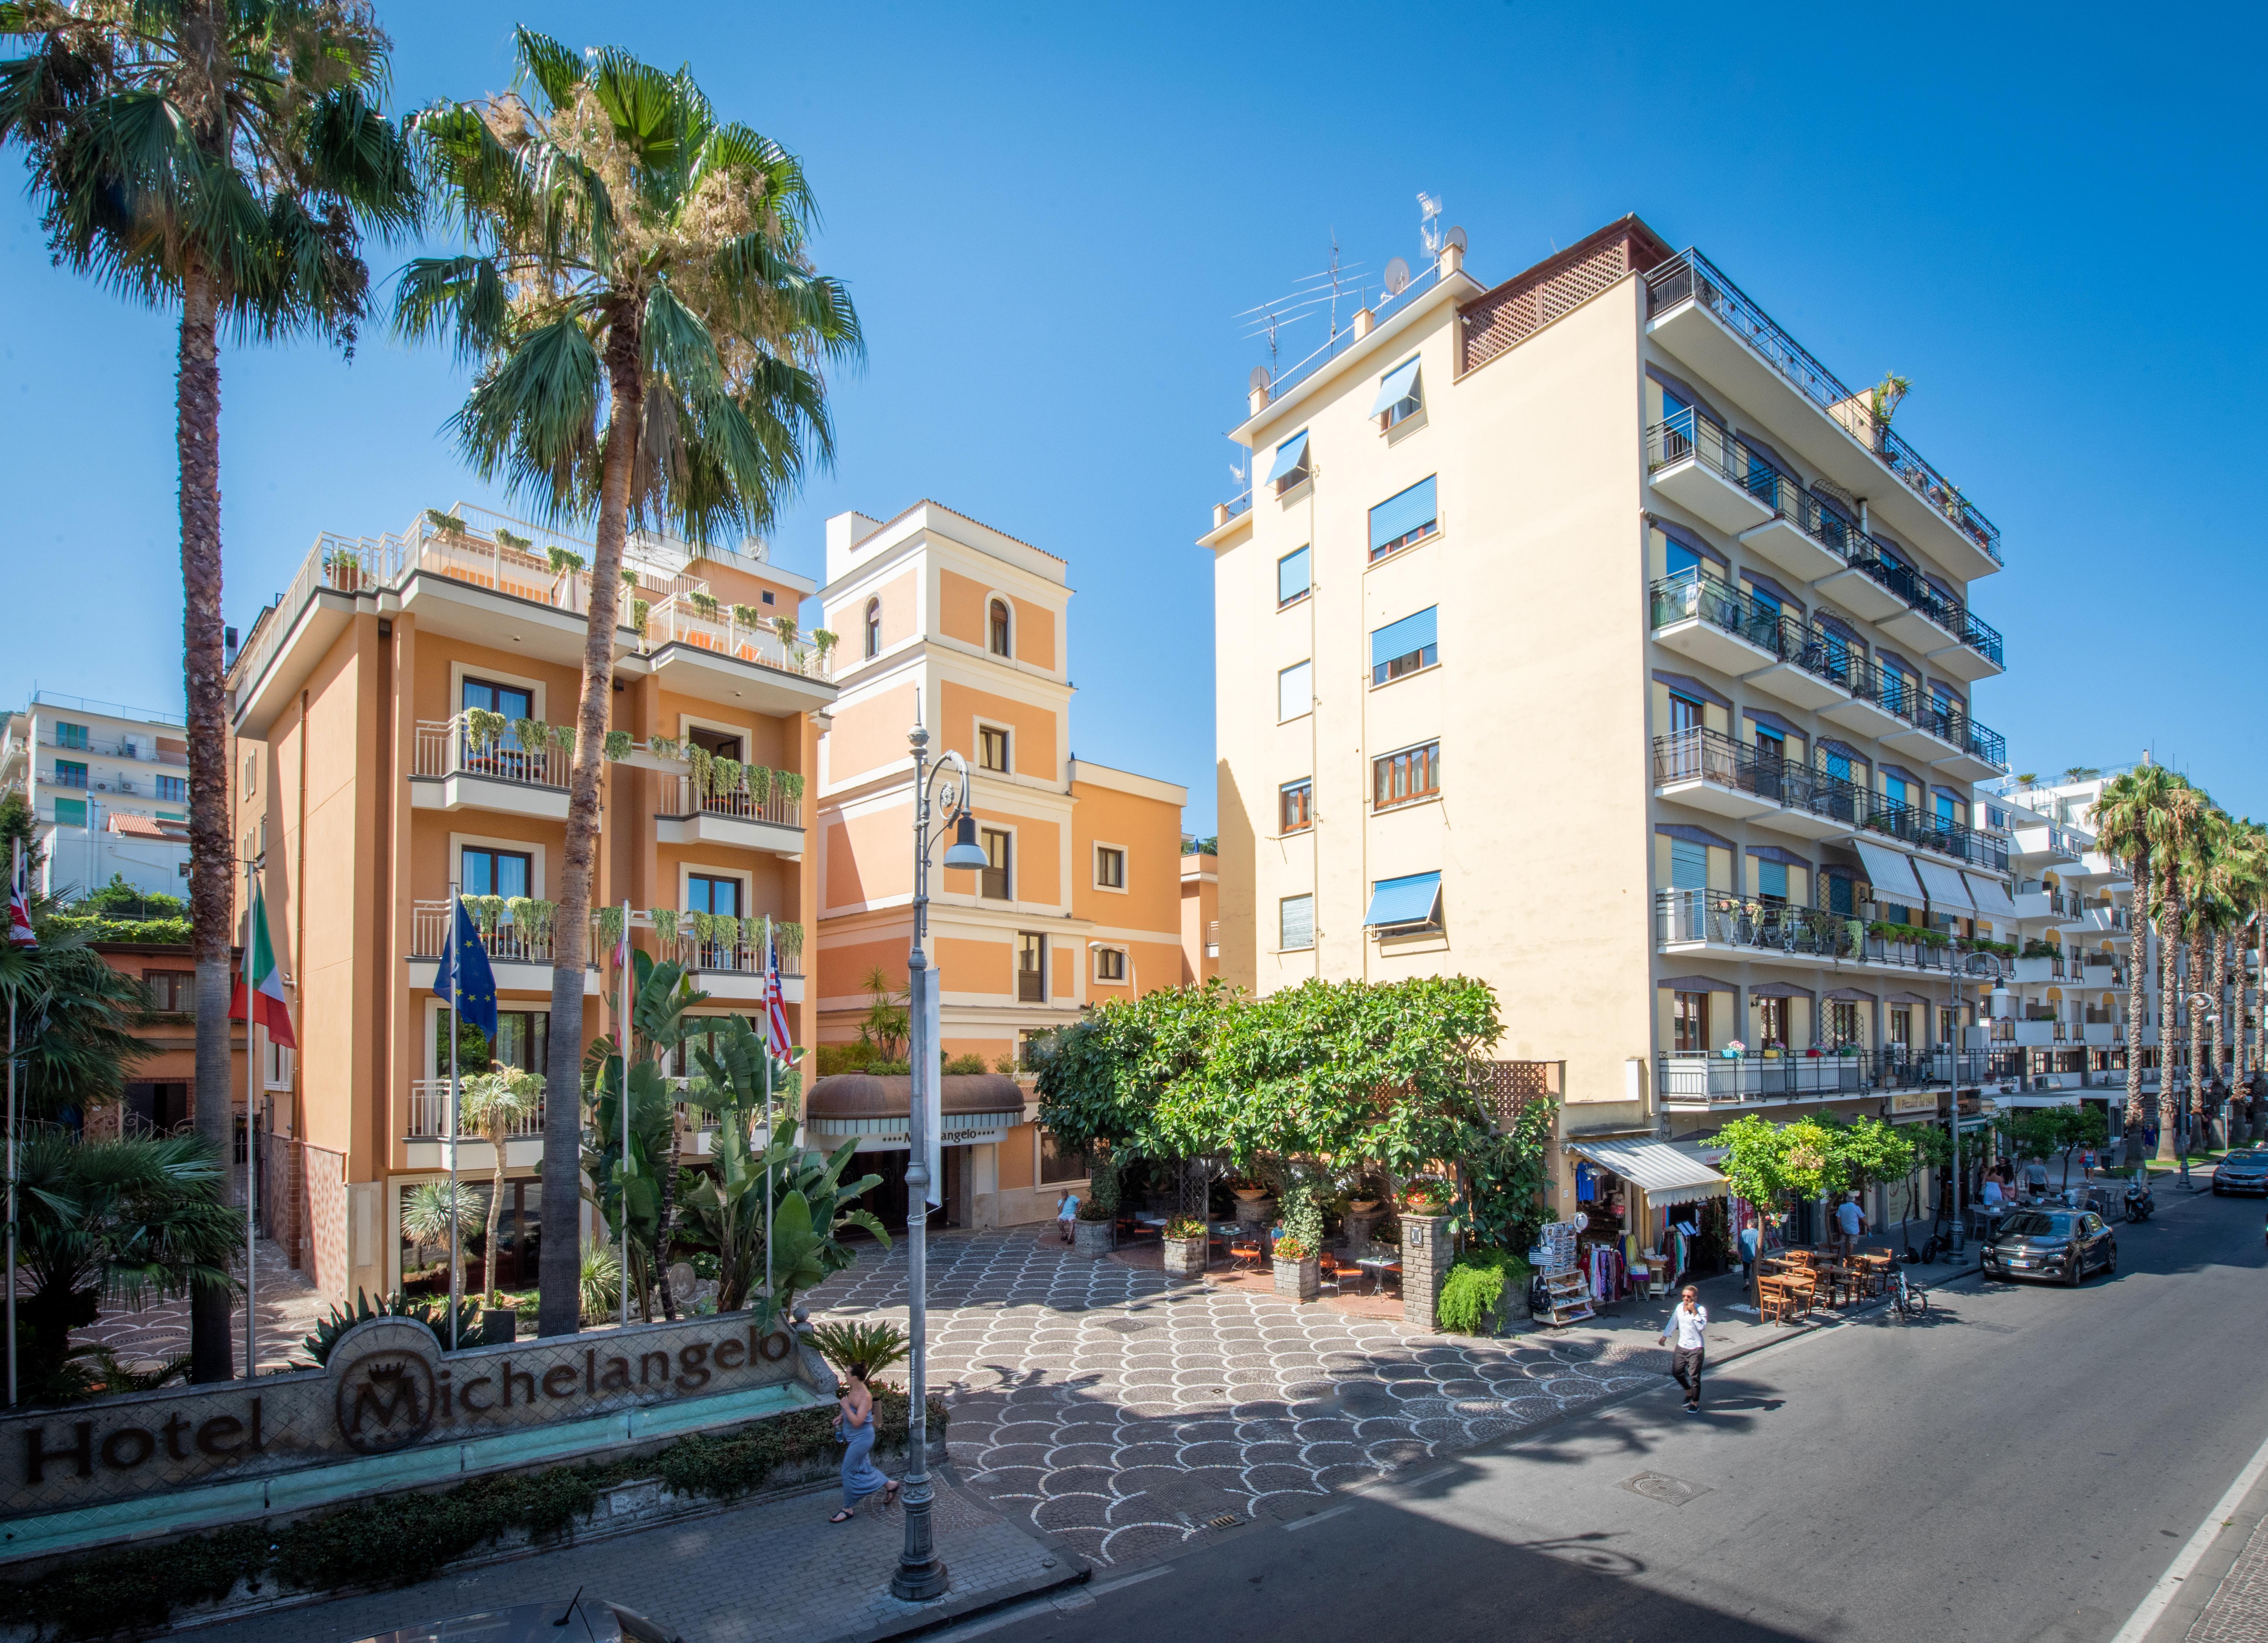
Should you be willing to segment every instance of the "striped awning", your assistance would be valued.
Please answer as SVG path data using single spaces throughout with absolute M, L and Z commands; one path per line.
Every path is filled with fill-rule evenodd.
M 1571 1140 L 1565 1144 L 1567 1152 L 1598 1165 L 1643 1190 L 1653 1206 L 1673 1205 L 1725 1195 L 1730 1190 L 1727 1178 L 1695 1155 L 1663 1141 L 1641 1139 Z

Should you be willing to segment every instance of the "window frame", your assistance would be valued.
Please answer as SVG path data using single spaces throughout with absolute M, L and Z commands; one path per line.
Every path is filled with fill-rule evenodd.
M 863 618 L 865 658 L 870 659 L 879 656 L 881 649 L 882 609 L 880 596 L 873 596 L 866 601 Z
M 1125 947 L 1104 946 L 1093 948 L 1091 955 L 1094 961 L 1093 980 L 1099 984 L 1122 986 L 1128 984 L 1129 952 Z M 1112 961 L 1116 963 L 1116 974 L 1109 973 Z
M 496 888 L 496 860 L 507 857 L 525 863 L 526 888 L 518 894 L 541 900 L 540 858 L 535 851 L 503 844 L 465 842 L 457 844 L 457 882 L 460 895 L 505 895 Z M 490 858 L 490 888 L 476 891 L 470 888 L 467 862 L 474 854 Z M 500 925 L 512 922 L 508 906 L 500 916 Z
M 998 863 L 976 871 L 977 899 L 1011 903 L 1014 900 L 1013 890 L 1014 832 L 1012 829 L 979 826 L 978 832 L 980 847 L 984 848 L 990 862 L 993 842 L 998 840 L 999 848 Z M 1001 888 L 999 895 L 992 895 L 988 888 L 997 873 Z
M 1371 666 L 1371 688 L 1375 689 L 1440 666 L 1439 604 L 1418 610 L 1370 631 L 1373 659 Z M 1379 638 L 1403 624 L 1430 615 L 1433 617 L 1434 637 L 1432 642 L 1381 660 L 1376 654 Z
M 159 969 L 144 970 L 143 978 L 145 994 L 150 998 L 152 1013 L 193 1014 L 195 1007 L 195 972 L 192 970 Z M 166 984 L 162 987 L 153 985 L 162 980 Z
M 1287 724 L 1312 714 L 1314 709 L 1314 694 L 1313 682 L 1313 658 L 1305 659 L 1278 670 L 1278 724 Z M 1304 670 L 1307 684 L 1304 705 L 1288 715 L 1285 713 L 1285 692 L 1289 675 Z
M 1278 898 L 1278 944 L 1277 951 L 1280 953 L 1314 951 L 1317 944 L 1317 933 L 1314 922 L 1314 907 L 1315 898 L 1312 891 Z M 1307 925 L 1307 939 L 1302 946 L 1287 946 L 1288 930 L 1285 921 L 1285 914 L 1291 904 L 1306 903 L 1306 915 Z
M 188 777 L 158 775 L 153 780 L 157 801 L 170 803 L 186 803 L 188 799 Z
M 1672 1054 L 1710 1054 L 1710 992 L 1706 990 L 1673 989 L 1671 1020 Z
M 1043 932 L 1019 931 L 1016 952 L 1016 1002 L 1043 1004 L 1049 1002 L 1048 970 L 1049 960 L 1047 935 Z M 1035 984 L 1028 989 L 1024 979 L 1027 976 L 1036 977 Z M 1037 960 L 1036 965 L 1027 965 L 1026 960 L 1035 955 Z
M 749 916 L 747 906 L 750 887 L 745 876 L 740 873 L 705 869 L 687 868 L 681 891 L 681 903 L 687 915 L 697 910 L 714 914 L 715 888 L 720 885 L 732 887 L 734 909 L 729 916 L 742 921 Z M 696 881 L 707 887 L 708 907 L 697 910 L 689 905 L 694 899 L 690 889 Z
M 979 769 L 989 773 L 1013 774 L 1013 740 L 1011 727 L 978 720 L 976 725 Z M 1001 762 L 995 765 L 990 759 L 990 748 L 997 738 Z
M 1436 799 L 1440 796 L 1440 744 L 1439 736 L 1428 740 L 1373 757 L 1372 807 L 1374 814 Z M 1410 760 L 1414 755 L 1428 755 L 1424 763 L 1432 777 L 1432 785 L 1422 790 L 1413 789 L 1399 797 L 1381 798 L 1381 783 L 1396 762 Z
M 1434 485 L 1432 513 L 1429 518 L 1399 536 L 1382 542 L 1373 542 L 1368 550 L 1368 563 L 1374 564 L 1440 534 L 1440 530 L 1438 476 L 1431 474 L 1370 508 L 1366 519 L 1410 493 L 1430 483 Z
M 1314 778 L 1310 775 L 1278 785 L 1278 838 L 1311 831 L 1314 824 Z M 1300 819 L 1295 823 L 1289 819 L 1288 811 L 1295 794 L 1299 800 Z
M 988 599 L 986 615 L 986 647 L 989 654 L 1013 659 L 1013 614 L 1008 600 L 995 594 Z
M 1277 562 L 1277 608 L 1281 611 L 1310 599 L 1314 591 L 1312 543 L 1306 543 L 1291 552 L 1279 556 Z M 1296 559 L 1303 561 L 1301 584 L 1296 591 L 1286 595 L 1284 587 L 1285 567 Z
M 1130 894 L 1126 880 L 1129 852 L 1124 846 L 1096 841 L 1093 845 L 1093 877 L 1094 888 L 1117 894 Z M 1105 875 L 1106 858 L 1115 858 L 1117 873 L 1116 882 L 1113 882 Z
M 88 791 L 90 785 L 90 767 L 86 762 L 58 759 L 53 762 L 54 773 L 51 785 L 77 792 Z

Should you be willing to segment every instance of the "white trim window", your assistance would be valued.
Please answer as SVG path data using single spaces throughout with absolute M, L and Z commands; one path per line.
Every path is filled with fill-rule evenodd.
M 1279 902 L 1279 951 L 1309 950 L 1314 947 L 1314 897 L 1311 893 L 1281 898 Z
M 1094 847 L 1094 888 L 1122 892 L 1126 891 L 1127 853 L 1124 849 L 1117 846 L 1097 844 Z
M 1094 979 L 1100 984 L 1123 984 L 1127 981 L 1128 967 L 1128 954 L 1124 948 L 1103 947 L 1094 949 Z
M 1313 711 L 1312 660 L 1303 660 L 1278 672 L 1278 718 L 1280 724 L 1304 716 Z
M 1425 409 L 1420 358 L 1414 355 L 1385 374 L 1369 414 L 1377 419 L 1382 432 L 1419 414 Z
M 1006 774 L 1012 771 L 1011 731 L 1005 727 L 980 722 L 976 726 L 979 768 L 986 771 Z

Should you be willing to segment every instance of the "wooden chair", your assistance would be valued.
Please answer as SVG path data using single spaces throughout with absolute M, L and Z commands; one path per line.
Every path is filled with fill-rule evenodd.
M 1786 1277 L 1765 1277 L 1759 1281 L 1760 1315 L 1765 1323 L 1786 1323 L 1791 1319 L 1796 1302 L 1793 1285 Z

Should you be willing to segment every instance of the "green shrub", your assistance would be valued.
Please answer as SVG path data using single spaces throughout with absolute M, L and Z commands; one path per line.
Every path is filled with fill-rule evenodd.
M 1510 1251 L 1495 1249 L 1470 1251 L 1459 1257 L 1444 1280 L 1438 1305 L 1439 1327 L 1454 1334 L 1476 1333 L 1495 1310 L 1509 1289 L 1524 1293 L 1530 1271 L 1527 1261 Z
M 986 1074 L 991 1069 L 983 1055 L 971 1053 L 954 1057 L 946 1061 L 943 1068 L 944 1073 L 954 1075 Z

